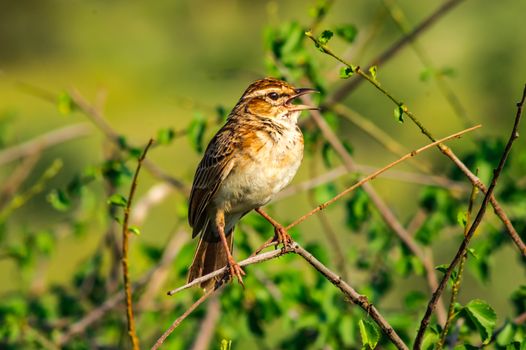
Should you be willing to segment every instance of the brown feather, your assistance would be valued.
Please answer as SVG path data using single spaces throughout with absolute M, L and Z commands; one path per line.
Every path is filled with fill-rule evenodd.
M 220 239 L 212 231 L 210 225 L 207 225 L 207 227 L 200 238 L 192 264 L 190 267 L 188 275 L 188 283 L 196 279 L 226 266 L 228 262 L 227 253 Z M 217 280 L 217 278 L 215 278 L 200 284 L 200 288 L 207 289 L 212 288 Z M 226 238 L 231 252 L 233 248 L 233 230 L 226 234 Z

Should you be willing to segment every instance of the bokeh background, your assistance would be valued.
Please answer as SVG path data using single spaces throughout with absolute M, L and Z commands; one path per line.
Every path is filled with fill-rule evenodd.
M 92 171 L 116 152 L 107 139 L 80 111 L 60 111 L 60 103 L 48 100 L 74 87 L 89 101 L 103 100 L 104 117 L 111 127 L 131 144 L 143 145 L 163 129 L 183 130 L 200 117 L 208 122 L 203 138 L 205 144 L 217 129 L 218 107 L 228 112 L 251 81 L 269 74 L 269 52 L 265 41 L 271 31 L 293 21 L 306 28 L 313 20 L 310 13 L 316 1 L 160 1 L 140 2 L 109 1 L 0 1 L 0 146 L 4 150 L 59 127 L 86 122 L 89 134 L 44 150 L 17 192 L 22 193 L 41 181 L 43 172 L 58 158 L 64 166 L 2 224 L 0 271 L 0 293 L 5 297 L 48 298 L 53 288 L 62 288 L 87 311 L 97 305 L 84 301 L 73 281 L 103 246 L 108 227 L 112 225 L 108 217 L 107 190 L 101 177 L 87 185 L 82 199 L 72 198 L 71 207 L 60 212 L 49 201 L 51 191 L 66 187 L 76 175 Z M 461 156 L 480 148 L 484 140 L 507 136 L 526 76 L 526 28 L 523 24 L 526 2 L 518 1 L 469 0 L 461 3 L 418 38 L 418 48 L 427 56 L 462 103 L 468 119 L 459 118 L 432 78 L 424 79 L 428 70 L 410 45 L 377 69 L 379 82 L 412 109 L 435 134 L 443 137 L 468 125 L 483 124 L 483 129 L 450 144 Z M 330 46 L 356 64 L 363 66 L 403 35 L 382 1 L 336 1 L 316 31 L 352 22 L 359 30 L 353 45 L 334 38 Z M 485 279 L 476 272 L 468 273 L 460 297 L 461 303 L 476 297 L 485 299 L 496 309 L 500 322 L 514 313 L 508 296 L 525 282 L 524 266 L 515 247 L 505 241 L 492 255 Z M 185 197 L 173 190 L 159 204 L 155 205 L 131 242 L 131 278 L 137 279 L 158 262 L 159 253 L 175 231 L 189 231 L 185 221 Z M 163 284 L 152 297 L 155 301 L 139 322 L 139 333 L 146 347 L 188 305 L 196 294 L 186 293 L 176 301 L 165 296 L 165 289 L 184 283 L 184 272 L 196 243 L 185 239 L 181 258 L 175 258 Z M 393 105 L 370 85 L 362 84 L 344 102 L 410 150 L 428 142 L 413 125 L 393 120 Z M 147 157 L 167 173 L 189 184 L 201 155 L 186 137 L 180 137 L 167 145 L 154 148 Z M 359 287 L 369 273 L 353 267 L 369 241 L 347 224 L 348 214 L 344 201 L 326 213 L 349 261 L 350 281 Z M 404 224 L 409 222 L 419 209 L 423 185 L 397 179 L 375 179 L 374 186 Z M 351 146 L 357 163 L 377 168 L 396 158 L 354 124 L 342 119 L 337 134 Z M 404 293 L 414 289 L 427 294 L 424 277 L 414 274 L 395 277 L 381 304 L 385 309 L 400 308 Z M 339 77 L 339 64 L 305 41 L 306 51 L 312 56 L 327 93 L 344 83 Z M 288 222 L 313 207 L 305 191 L 273 203 L 269 210 L 279 221 Z M 456 249 L 460 227 L 446 227 L 430 246 L 437 265 L 449 262 Z M 411 29 L 444 2 L 436 1 L 396 1 Z M 326 256 L 331 254 L 319 221 L 313 217 L 297 228 L 299 242 L 324 246 Z M 511 164 L 504 177 L 519 184 L 525 173 L 524 139 L 517 140 Z M 432 150 L 410 162 L 427 162 L 438 176 L 451 176 L 451 165 L 439 152 Z M 313 166 L 326 172 L 319 152 L 307 156 L 294 185 L 311 178 Z M 284 270 L 307 271 L 309 266 L 289 258 L 267 263 L 273 276 Z M 235 339 L 234 346 L 259 343 L 253 332 L 235 334 L 235 330 L 218 331 L 216 338 Z M 53 232 L 37 253 L 22 252 L 29 236 L 38 236 L 43 232 Z M 183 331 L 190 339 L 174 340 L 173 347 L 185 348 L 193 337 L 203 310 Z M 145 170 L 141 175 L 137 196 L 141 198 L 158 180 Z M 0 176 L 5 182 L 20 164 L 20 160 L 1 165 Z M 122 332 L 103 336 L 100 344 L 126 344 Z M 107 252 L 95 269 L 108 273 L 113 263 Z M 331 190 L 341 189 L 352 180 L 353 176 L 336 179 Z M 524 205 L 511 208 L 517 221 L 526 217 Z M 501 231 L 500 222 L 489 212 L 487 225 Z M 247 296 L 262 280 L 247 278 Z M 61 332 L 48 325 L 42 332 L 52 338 Z M 129 179 L 114 190 L 126 196 Z M 481 179 L 488 182 L 491 166 L 482 169 Z M 160 309 L 163 316 L 157 325 L 149 323 Z M 414 166 L 402 165 L 397 169 L 417 173 Z M 314 199 L 327 199 L 327 191 L 318 191 Z M 334 154 L 330 168 L 341 164 Z M 247 223 L 258 221 L 255 214 L 248 215 Z M 263 348 L 279 347 L 271 339 Z M 241 301 L 244 293 L 236 284 L 237 296 Z M 267 237 L 273 233 L 270 227 L 264 227 Z M 237 250 L 238 258 L 244 257 L 244 249 Z M 466 190 L 459 197 L 466 203 Z M 277 329 L 275 319 L 268 329 Z M 247 268 L 249 277 L 257 269 Z M 67 321 L 80 318 L 80 312 Z M 458 178 L 469 189 L 468 182 Z

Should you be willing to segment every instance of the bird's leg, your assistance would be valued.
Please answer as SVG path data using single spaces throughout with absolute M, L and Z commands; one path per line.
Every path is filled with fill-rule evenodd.
M 293 241 L 291 237 L 283 226 L 271 217 L 264 211 L 260 208 L 256 208 L 255 211 L 258 213 L 270 223 L 271 223 L 274 228 L 275 235 L 272 242 L 275 242 L 276 246 L 279 244 L 283 244 L 284 247 L 290 247 Z M 268 244 L 266 242 L 263 248 Z
M 244 287 L 242 276 L 246 274 L 235 260 L 232 255 L 226 237 L 224 230 L 225 226 L 224 213 L 223 211 L 219 211 L 216 215 L 216 221 L 215 219 L 216 228 L 218 232 L 227 254 L 228 263 L 229 267 L 229 271 L 232 278 L 237 277 L 239 283 Z

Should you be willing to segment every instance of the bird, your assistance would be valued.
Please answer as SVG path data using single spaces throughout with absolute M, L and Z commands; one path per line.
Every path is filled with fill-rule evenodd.
M 188 221 L 192 229 L 192 238 L 200 235 L 194 257 L 188 273 L 188 282 L 228 265 L 231 280 L 236 278 L 242 286 L 244 272 L 232 255 L 234 227 L 243 216 L 253 210 L 258 210 L 271 201 L 276 194 L 291 182 L 297 172 L 303 157 L 303 136 L 298 124 L 298 117 L 303 110 L 319 109 L 317 107 L 292 103 L 300 96 L 318 91 L 311 88 L 297 88 L 282 80 L 269 77 L 254 81 L 250 84 L 228 116 L 225 123 L 211 139 L 195 172 L 189 200 Z M 205 290 L 214 286 L 216 281 L 212 279 L 201 283 L 200 286 Z

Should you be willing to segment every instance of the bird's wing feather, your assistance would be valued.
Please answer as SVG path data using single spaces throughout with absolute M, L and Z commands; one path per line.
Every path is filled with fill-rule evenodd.
M 205 227 L 208 220 L 207 209 L 210 203 L 223 181 L 228 175 L 235 164 L 234 151 L 237 145 L 233 136 L 233 131 L 227 123 L 213 138 L 210 142 L 201 161 L 198 166 L 194 179 L 190 196 L 188 217 L 189 223 L 193 228 L 193 238 Z

